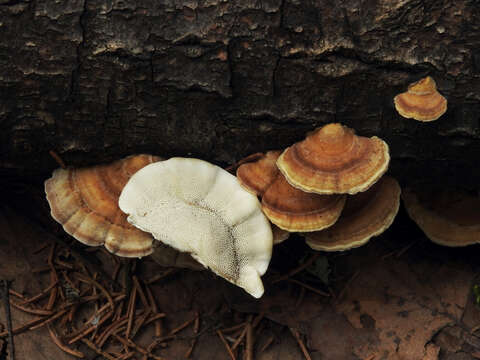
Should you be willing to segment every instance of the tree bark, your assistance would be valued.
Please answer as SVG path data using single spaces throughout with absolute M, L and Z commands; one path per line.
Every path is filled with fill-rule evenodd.
M 55 149 L 69 165 L 79 166 L 111 160 L 132 153 L 146 152 L 164 156 L 193 156 L 226 165 L 253 152 L 283 148 L 303 138 L 306 132 L 325 123 L 340 122 L 356 129 L 361 135 L 382 137 L 391 147 L 391 172 L 404 183 L 425 181 L 478 189 L 480 182 L 480 167 L 477 162 L 480 154 L 480 7 L 477 0 L 320 0 L 316 1 L 282 0 L 64 0 L 0 0 L 0 168 L 5 173 L 44 175 L 57 166 L 48 152 Z M 448 99 L 448 112 L 437 121 L 425 124 L 402 118 L 394 109 L 393 96 L 406 90 L 408 84 L 426 75 L 433 76 L 441 93 Z

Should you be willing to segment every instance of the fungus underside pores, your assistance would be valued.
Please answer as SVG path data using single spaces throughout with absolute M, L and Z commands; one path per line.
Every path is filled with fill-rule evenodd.
M 203 160 L 184 158 L 172 158 L 172 159 L 146 167 L 136 173 L 125 186 L 119 199 L 119 207 L 128 215 L 128 221 L 140 229 L 152 233 L 153 237 L 183 252 L 189 252 L 198 261 L 222 277 L 243 288 L 254 297 L 260 297 L 264 290 L 260 276 L 266 272 L 271 257 L 272 245 L 272 232 L 269 224 L 262 212 L 257 198 L 242 188 L 235 177 L 224 170 Z

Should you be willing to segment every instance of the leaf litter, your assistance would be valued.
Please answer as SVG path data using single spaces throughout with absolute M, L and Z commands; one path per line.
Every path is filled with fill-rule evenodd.
M 275 248 L 271 266 L 264 278 L 266 294 L 257 301 L 237 288 L 208 272 L 163 268 L 147 258 L 131 261 L 120 259 L 98 249 L 85 247 L 72 240 L 51 220 L 40 195 L 28 197 L 24 193 L 23 200 L 6 202 L 0 209 L 0 278 L 10 280 L 11 288 L 18 296 L 10 295 L 14 331 L 27 323 L 33 324 L 15 334 L 16 358 L 57 359 L 72 359 L 81 354 L 86 358 L 145 359 L 269 359 L 375 360 L 384 359 L 432 360 L 439 359 L 478 359 L 480 352 L 480 313 L 471 289 L 476 283 L 478 248 L 450 249 L 430 244 L 402 212 L 391 229 L 364 247 L 343 253 L 315 253 L 305 246 L 302 238 L 296 235 Z M 9 348 L 4 311 L 0 316 L 2 356 L 7 356 Z M 311 259 L 309 266 L 301 266 Z

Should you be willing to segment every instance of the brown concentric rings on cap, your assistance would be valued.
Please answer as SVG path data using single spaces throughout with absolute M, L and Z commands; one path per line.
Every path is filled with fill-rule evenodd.
M 302 232 L 317 231 L 333 225 L 340 215 L 346 200 L 346 196 L 342 195 L 322 195 L 304 192 L 292 186 L 288 183 L 283 175 L 279 174 L 273 184 L 267 189 L 262 198 L 262 210 L 272 223 L 284 230 L 292 232 Z
M 371 237 L 379 235 L 387 229 L 392 223 L 399 209 L 400 197 L 401 190 L 397 181 L 393 178 L 388 176 L 384 176 L 367 191 L 348 197 L 343 211 L 337 222 L 332 226 L 322 231 L 309 233 L 305 233 L 306 242 L 312 249 L 326 251 L 342 251 L 361 246 L 368 242 Z
M 437 90 L 435 81 L 429 76 L 418 81 L 408 86 L 408 91 L 395 96 L 394 101 L 395 107 L 399 114 L 404 117 L 426 122 L 435 120 L 442 116 L 447 111 L 447 101 Z
M 277 167 L 276 162 L 282 151 L 269 151 L 264 154 L 256 161 L 242 164 L 237 170 L 236 175 L 241 185 L 248 191 L 261 197 L 268 187 L 273 183 L 279 172 Z
M 355 135 L 354 131 L 337 123 L 333 123 L 316 130 L 304 140 L 286 149 L 277 160 L 277 166 L 291 185 L 306 192 L 311 192 L 321 194 L 355 194 L 366 190 L 378 180 L 387 170 L 390 158 L 388 145 L 377 137 L 368 138 Z
M 110 164 L 78 169 L 56 169 L 51 178 L 45 181 L 45 193 L 51 209 L 51 216 L 63 226 L 64 230 L 79 241 L 87 245 L 94 246 L 104 245 L 111 252 L 119 256 L 132 257 L 139 257 L 149 255 L 152 251 L 152 245 L 153 237 L 129 224 L 126 220 L 127 216 L 118 208 L 118 199 L 122 189 L 129 179 L 136 171 L 153 162 L 162 160 L 158 157 L 149 155 L 133 155 Z

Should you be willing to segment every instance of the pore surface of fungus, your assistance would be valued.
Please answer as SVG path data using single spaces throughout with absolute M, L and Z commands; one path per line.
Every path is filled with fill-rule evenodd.
M 55 170 L 52 177 L 45 181 L 45 191 L 51 210 L 52 217 L 63 226 L 64 230 L 82 243 L 92 246 L 98 246 L 104 244 L 109 251 L 119 256 L 132 257 L 139 257 L 149 255 L 152 251 L 152 236 L 136 228 L 128 223 L 125 214 L 118 208 L 118 198 L 124 186 L 133 174 L 145 166 L 161 159 L 150 155 L 134 155 L 110 164 L 77 169 L 59 169 Z
M 261 158 L 253 162 L 248 162 L 241 165 L 237 170 L 236 174 L 240 184 L 250 192 L 261 197 L 266 190 L 274 181 L 279 172 L 277 167 L 276 162 L 282 151 L 269 151 L 265 154 L 263 154 Z
M 447 101 L 437 90 L 435 81 L 429 76 L 409 85 L 407 92 L 405 92 L 395 96 L 394 100 L 395 108 L 401 116 L 425 122 L 432 121 L 437 119 L 444 114 L 447 109 Z
M 431 241 L 444 246 L 457 247 L 480 243 L 480 197 L 471 195 L 461 191 L 447 190 L 438 191 L 425 189 L 421 191 L 415 191 L 411 189 L 406 189 L 401 195 L 410 218 L 415 221 Z
M 227 280 L 243 288 L 254 297 L 260 297 L 264 290 L 260 276 L 266 272 L 271 257 L 272 247 L 272 231 L 268 221 L 261 211 L 260 203 L 256 197 L 242 188 L 235 177 L 219 167 L 202 160 L 187 158 L 173 158 L 166 161 L 148 165 L 133 176 L 123 190 L 119 200 L 119 206 L 128 215 L 128 221 L 143 230 L 152 233 L 154 238 L 181 251 L 190 253 L 196 260 Z
M 333 225 L 340 215 L 345 203 L 346 195 L 323 195 L 304 192 L 292 186 L 288 183 L 283 175 L 279 174 L 273 184 L 267 189 L 262 198 L 262 210 L 273 223 L 282 229 L 292 232 L 309 231 L 315 231 L 323 229 Z
M 304 191 L 322 194 L 333 194 L 344 193 L 353 194 L 367 190 L 372 185 L 384 174 L 388 167 L 390 159 L 388 145 L 376 136 L 369 138 L 355 135 L 354 131 L 337 123 L 332 123 L 314 131 L 304 140 L 286 149 L 277 160 L 277 165 L 279 169 L 285 176 L 290 184 Z
M 379 235 L 387 229 L 392 223 L 399 209 L 400 197 L 401 189 L 396 180 L 387 176 L 383 176 L 380 180 L 365 192 L 348 197 L 343 211 L 337 222 L 331 227 L 322 231 L 309 233 L 304 234 L 308 245 L 315 250 L 332 251 L 341 251 L 361 246 L 367 242 L 371 237 Z

